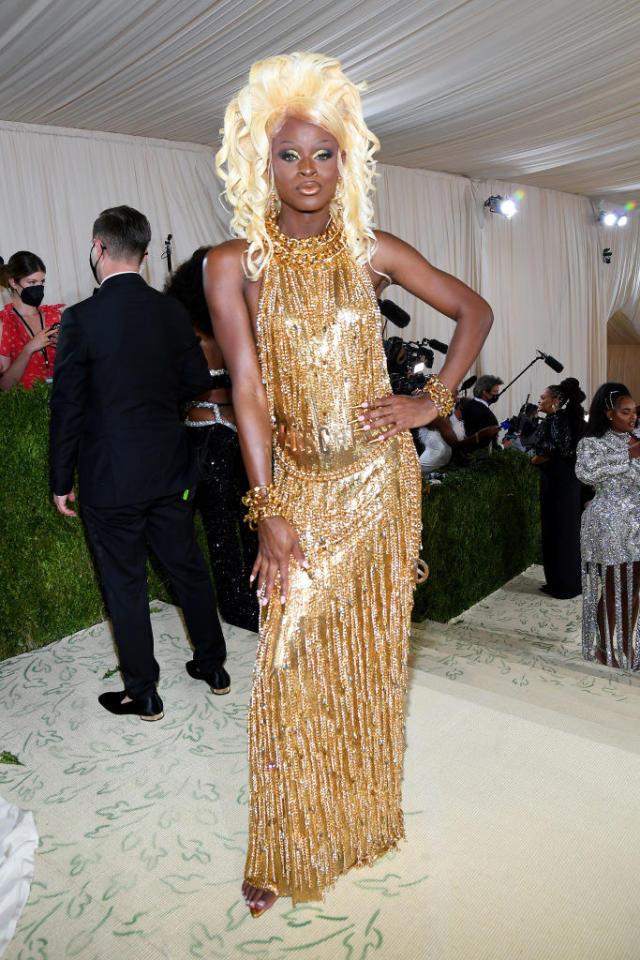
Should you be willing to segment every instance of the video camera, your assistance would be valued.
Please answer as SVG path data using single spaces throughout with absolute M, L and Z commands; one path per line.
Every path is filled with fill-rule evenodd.
M 410 395 L 424 386 L 427 380 L 427 371 L 432 368 L 434 360 L 434 351 L 430 348 L 427 340 L 417 341 L 404 341 L 401 337 L 393 336 L 384 341 L 384 345 L 389 375 L 393 392 L 397 394 Z

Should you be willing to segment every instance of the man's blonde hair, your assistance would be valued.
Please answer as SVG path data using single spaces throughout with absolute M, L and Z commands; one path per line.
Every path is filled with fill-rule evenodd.
M 341 205 L 346 242 L 356 261 L 362 264 L 369 262 L 375 248 L 372 195 L 375 166 L 373 156 L 380 143 L 367 127 L 363 117 L 360 96 L 365 84 L 355 85 L 346 78 L 338 61 L 319 54 L 294 53 L 267 58 L 252 65 L 248 83 L 229 104 L 225 116 L 222 145 L 216 156 L 217 171 L 225 183 L 224 196 L 233 209 L 231 227 L 234 233 L 249 242 L 244 264 L 246 275 L 253 280 L 258 279 L 271 257 L 273 248 L 264 225 L 273 189 L 270 161 L 271 140 L 289 115 L 304 118 L 330 132 L 337 140 L 341 153 L 338 158 L 341 177 L 329 210 L 335 219 Z

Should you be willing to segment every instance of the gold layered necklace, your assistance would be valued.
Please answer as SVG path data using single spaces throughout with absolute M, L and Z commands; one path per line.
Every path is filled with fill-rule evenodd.
M 271 211 L 267 216 L 265 222 L 267 233 L 273 246 L 274 255 L 281 260 L 298 265 L 304 265 L 312 261 L 329 262 L 345 248 L 345 239 L 342 224 L 330 218 L 326 227 L 322 233 L 310 237 L 300 238 L 289 237 L 282 233 L 277 223 L 278 211 Z

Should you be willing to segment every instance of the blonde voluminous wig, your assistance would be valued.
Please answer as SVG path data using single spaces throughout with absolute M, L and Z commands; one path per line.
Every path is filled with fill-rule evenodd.
M 339 156 L 341 177 L 330 209 L 332 217 L 336 217 L 341 205 L 346 241 L 356 261 L 362 264 L 369 262 L 375 248 L 372 195 L 375 166 L 373 156 L 380 143 L 367 127 L 362 112 L 360 93 L 365 84 L 355 85 L 346 78 L 338 61 L 319 54 L 294 53 L 267 58 L 252 65 L 248 83 L 229 104 L 225 116 L 222 145 L 216 156 L 217 170 L 225 184 L 223 195 L 234 210 L 230 226 L 234 233 L 249 242 L 244 264 L 246 275 L 253 280 L 258 278 L 271 258 L 272 246 L 265 227 L 265 220 L 274 189 L 271 177 L 270 156 L 271 139 L 284 122 L 287 115 L 306 118 L 331 133 L 345 155 L 344 163 Z

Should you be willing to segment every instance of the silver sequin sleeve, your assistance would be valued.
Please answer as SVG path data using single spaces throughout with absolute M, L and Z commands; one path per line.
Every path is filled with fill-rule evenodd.
M 629 434 L 609 430 L 602 438 L 589 437 L 582 439 L 578 445 L 575 472 L 580 481 L 595 487 L 595 496 L 584 511 L 581 532 L 582 563 L 590 562 L 611 565 L 640 560 L 640 458 L 630 459 L 628 450 Z
M 631 474 L 631 461 L 628 454 L 628 434 L 616 435 L 611 431 L 601 438 L 593 437 L 587 437 L 581 440 L 578 445 L 575 472 L 579 480 L 589 485 L 594 485 L 602 483 L 617 477 L 623 477 Z

